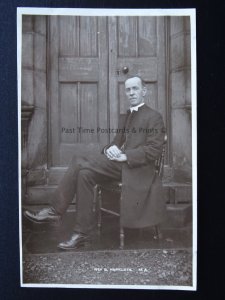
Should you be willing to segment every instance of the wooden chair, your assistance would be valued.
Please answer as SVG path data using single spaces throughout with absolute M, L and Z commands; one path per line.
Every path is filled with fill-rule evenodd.
M 98 206 L 98 228 L 100 232 L 100 230 L 102 226 L 102 212 L 115 216 L 120 218 L 120 213 L 109 209 L 104 208 L 102 204 L 102 190 L 104 190 L 116 193 L 120 193 L 120 196 L 121 194 L 122 182 L 115 181 L 111 181 L 103 184 L 97 184 L 95 187 L 94 203 L 94 207 Z M 162 177 L 163 173 L 163 169 L 165 153 L 165 147 L 167 140 L 167 135 L 165 135 L 163 149 L 161 155 L 155 162 L 156 170 L 154 171 L 158 174 L 156 175 Z M 124 229 L 120 221 L 120 249 L 124 249 Z M 154 239 L 159 239 L 163 238 L 161 233 L 158 225 L 154 225 Z M 120 197 L 119 203 L 121 203 L 121 196 Z

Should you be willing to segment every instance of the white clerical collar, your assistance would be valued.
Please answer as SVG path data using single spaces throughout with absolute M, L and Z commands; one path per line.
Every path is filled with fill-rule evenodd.
M 136 106 L 130 107 L 131 114 L 133 111 L 138 111 L 139 107 L 143 106 L 145 103 L 142 103 Z

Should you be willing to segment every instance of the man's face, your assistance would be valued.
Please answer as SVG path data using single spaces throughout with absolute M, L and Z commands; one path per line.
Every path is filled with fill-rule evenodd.
M 127 79 L 125 83 L 125 92 L 128 99 L 130 103 L 130 106 L 135 106 L 140 104 L 144 102 L 144 97 L 146 93 L 146 88 L 142 86 L 141 79 L 137 77 L 132 77 L 134 78 Z

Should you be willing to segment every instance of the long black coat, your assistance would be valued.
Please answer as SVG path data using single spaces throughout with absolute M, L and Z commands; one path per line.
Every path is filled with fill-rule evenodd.
M 163 146 L 165 133 L 164 125 L 161 115 L 146 105 L 142 105 L 137 112 L 133 112 L 131 116 L 121 116 L 118 128 L 119 133 L 117 133 L 113 141 L 103 149 L 106 149 L 114 144 L 123 149 L 127 156 L 127 162 L 114 162 L 121 165 L 122 191 L 121 222 L 124 227 L 137 228 L 142 228 L 158 224 L 162 222 L 165 215 L 165 204 L 161 180 L 155 172 L 155 161 L 161 154 Z M 102 167 L 107 159 L 104 154 L 100 154 L 98 149 L 94 145 L 90 144 L 85 147 L 77 145 L 75 152 L 68 171 L 68 176 L 64 176 L 64 179 L 59 187 L 59 192 L 55 196 L 55 201 L 60 195 L 64 195 L 63 200 L 67 199 L 67 202 L 72 200 L 74 193 L 73 188 L 75 188 L 73 181 L 80 169 L 90 169 L 98 173 L 102 173 Z M 64 210 L 68 207 L 64 204 Z M 60 205 L 64 202 L 59 200 Z M 107 173 L 111 171 L 107 169 Z
M 155 173 L 155 161 L 161 154 L 164 142 L 165 130 L 162 118 L 160 114 L 146 105 L 142 105 L 137 112 L 133 112 L 131 116 L 120 119 L 119 126 L 120 131 L 115 137 L 113 141 L 108 147 L 114 144 L 120 147 L 124 144 L 124 151 L 127 156 L 127 163 L 123 163 L 122 172 L 122 196 L 121 219 L 123 227 L 140 228 L 155 225 L 163 221 L 165 214 L 165 200 L 161 180 Z

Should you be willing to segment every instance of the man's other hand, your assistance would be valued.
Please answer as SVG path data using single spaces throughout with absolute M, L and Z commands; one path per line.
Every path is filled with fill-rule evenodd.
M 121 154 L 123 152 L 115 145 L 114 145 L 110 147 L 106 150 L 106 156 L 110 159 L 118 158 Z

